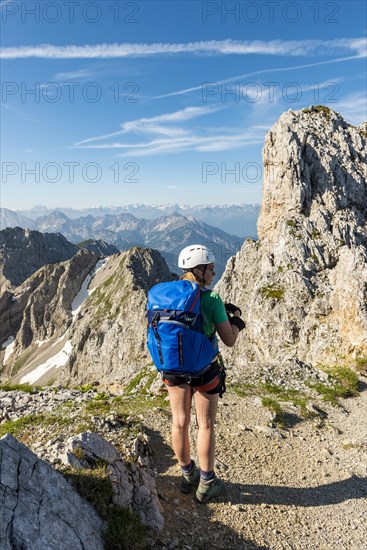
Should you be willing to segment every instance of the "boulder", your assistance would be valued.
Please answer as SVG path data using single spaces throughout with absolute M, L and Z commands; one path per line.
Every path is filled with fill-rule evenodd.
M 67 550 L 74 549 L 103 550 L 104 546 L 102 536 L 103 522 L 93 507 L 81 497 L 64 477 L 12 436 L 8 434 L 0 439 L 0 547 L 4 550 L 16 549 L 33 550 Z

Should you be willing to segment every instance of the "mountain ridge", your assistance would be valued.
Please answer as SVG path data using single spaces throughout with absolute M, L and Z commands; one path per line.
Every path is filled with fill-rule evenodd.
M 67 207 L 48 208 L 40 205 L 27 210 L 16 210 L 15 214 L 26 216 L 31 220 L 35 221 L 37 217 L 45 216 L 55 211 L 60 211 L 71 219 L 74 219 L 90 215 L 95 218 L 103 217 L 106 214 L 116 215 L 125 213 L 129 213 L 139 218 L 144 218 L 148 220 L 152 220 L 164 215 L 169 215 L 174 213 L 175 211 L 185 216 L 192 214 L 198 220 L 209 224 L 219 228 L 228 233 L 240 238 L 256 235 L 256 222 L 258 217 L 260 204 L 205 205 L 181 205 L 177 204 L 157 205 L 132 204 L 134 205 L 102 207 L 83 208 L 75 209 Z M 1 224 L 0 228 L 5 228 Z
M 241 248 L 243 239 L 227 233 L 221 229 L 200 221 L 191 215 L 187 217 L 177 212 L 167 215 L 162 214 L 157 218 L 151 220 L 137 217 L 130 213 L 108 214 L 95 218 L 90 215 L 73 219 L 67 217 L 64 213 L 54 210 L 51 214 L 40 216 L 34 223 L 39 231 L 43 233 L 60 233 L 69 241 L 75 244 L 91 239 L 107 242 L 118 250 L 122 251 L 134 246 L 144 246 L 157 249 L 163 254 L 172 271 L 178 272 L 177 263 L 177 256 L 183 247 L 193 242 L 199 242 L 210 247 L 216 257 L 217 277 L 223 273 L 227 259 Z

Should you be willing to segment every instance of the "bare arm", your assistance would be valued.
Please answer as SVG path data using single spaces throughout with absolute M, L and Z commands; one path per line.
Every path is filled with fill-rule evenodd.
M 227 321 L 215 325 L 217 331 L 221 339 L 225 345 L 229 347 L 233 347 L 237 339 L 239 332 L 238 326 L 232 325 L 227 319 Z

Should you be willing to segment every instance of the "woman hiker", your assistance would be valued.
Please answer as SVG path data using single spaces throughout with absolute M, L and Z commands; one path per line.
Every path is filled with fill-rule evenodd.
M 224 381 L 225 377 L 225 372 L 218 354 L 202 376 L 188 381 L 177 376 L 166 374 L 163 380 L 167 387 L 168 391 L 173 420 L 172 429 L 172 445 L 182 471 L 181 492 L 188 493 L 196 487 L 196 498 L 201 502 L 205 502 L 214 497 L 220 495 L 223 489 L 223 483 L 214 473 L 215 437 L 214 427 L 217 410 L 219 394 L 224 393 L 225 389 Z M 239 332 L 245 328 L 245 322 L 240 318 L 241 310 L 232 304 L 225 304 L 216 292 L 208 290 L 201 292 L 201 310 L 203 318 L 203 326 L 205 334 L 211 338 L 216 332 L 226 346 L 232 347 L 236 342 Z M 192 245 L 183 249 L 179 255 L 178 266 L 185 271 L 181 278 L 198 283 L 202 289 L 209 287 L 215 274 L 214 267 L 215 256 L 204 245 Z M 190 456 L 189 427 L 192 398 L 194 397 L 198 430 L 197 437 L 197 451 L 200 470 Z

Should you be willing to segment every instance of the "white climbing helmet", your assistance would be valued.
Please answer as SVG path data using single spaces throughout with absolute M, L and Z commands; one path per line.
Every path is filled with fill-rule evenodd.
M 197 244 L 198 245 L 191 245 L 186 247 L 180 252 L 178 260 L 178 267 L 185 269 L 191 269 L 199 265 L 207 265 L 213 262 L 215 262 L 215 258 L 213 254 L 206 246 Z

